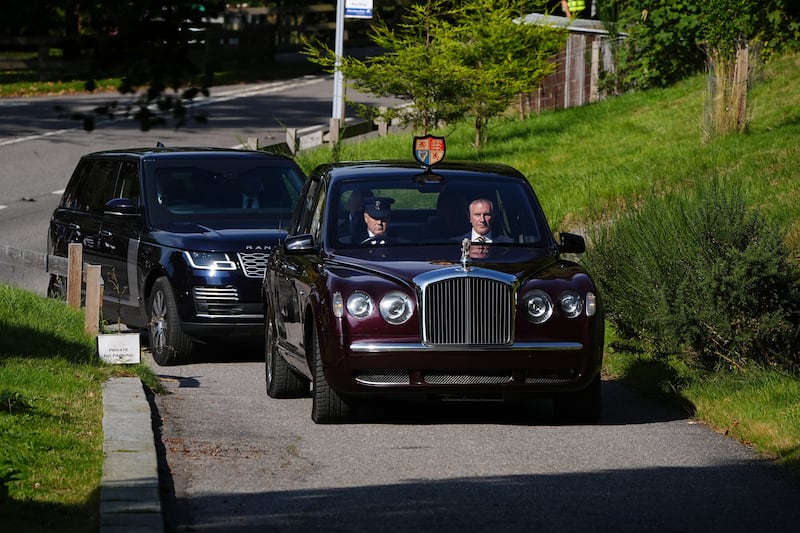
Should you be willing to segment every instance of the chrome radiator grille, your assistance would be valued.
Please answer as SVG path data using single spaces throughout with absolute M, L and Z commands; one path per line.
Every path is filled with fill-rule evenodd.
M 455 277 L 428 284 L 424 290 L 422 311 L 423 329 L 423 342 L 435 345 L 501 345 L 511 343 L 514 314 L 513 288 L 506 283 L 492 279 L 476 277 Z
M 265 252 L 237 253 L 244 272 L 247 277 L 263 279 L 270 253 L 269 251 Z

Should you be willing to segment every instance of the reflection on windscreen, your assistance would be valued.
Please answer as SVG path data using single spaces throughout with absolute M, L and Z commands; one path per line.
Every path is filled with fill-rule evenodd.
M 264 227 L 287 227 L 302 187 L 302 178 L 293 167 L 277 162 L 268 165 L 261 162 L 231 159 L 219 160 L 200 159 L 196 161 L 181 160 L 179 165 L 169 166 L 162 164 L 148 175 L 149 205 L 153 206 L 150 212 L 155 224 L 189 220 L 196 223 L 224 217 L 252 218 L 257 217 L 264 221 Z
M 333 194 L 335 208 L 328 225 L 331 242 L 336 246 L 345 248 L 375 244 L 450 244 L 467 238 L 478 243 L 482 234 L 488 245 L 509 244 L 544 245 L 543 237 L 549 230 L 530 190 L 515 180 L 496 179 L 489 182 L 474 180 L 451 181 L 435 186 L 418 187 L 412 182 L 402 180 L 349 183 L 342 183 Z

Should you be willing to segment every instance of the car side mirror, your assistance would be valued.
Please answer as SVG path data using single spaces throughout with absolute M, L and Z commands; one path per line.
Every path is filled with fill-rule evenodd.
M 562 232 L 560 235 L 561 242 L 560 247 L 560 253 L 573 253 L 577 254 L 584 253 L 586 248 L 584 237 L 572 233 Z
M 308 253 L 314 250 L 313 238 L 311 234 L 302 234 L 293 236 L 287 237 L 283 243 L 284 249 L 287 254 L 295 254 L 295 255 Z
M 127 198 L 116 198 L 106 202 L 104 210 L 104 214 L 108 215 L 125 216 L 138 216 L 139 214 L 138 206 L 131 200 Z

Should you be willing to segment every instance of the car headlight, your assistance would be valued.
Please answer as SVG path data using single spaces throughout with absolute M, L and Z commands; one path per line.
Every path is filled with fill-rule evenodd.
M 541 290 L 537 289 L 529 293 L 523 300 L 523 306 L 529 321 L 536 324 L 540 324 L 549 319 L 553 311 L 553 303 L 548 294 Z
M 184 254 L 190 266 L 195 269 L 212 270 L 236 270 L 236 263 L 225 253 L 185 251 Z
M 373 302 L 369 295 L 361 291 L 356 291 L 348 297 L 346 306 L 349 313 L 356 318 L 365 318 L 371 314 L 373 309 Z
M 389 323 L 395 325 L 402 324 L 409 320 L 413 313 L 413 308 L 411 299 L 404 293 L 398 291 L 394 291 L 386 294 L 380 301 L 379 308 L 381 316 Z
M 582 313 L 584 305 L 581 297 L 576 291 L 564 291 L 559 297 L 559 302 L 561 310 L 566 317 L 570 318 L 574 318 L 578 316 Z

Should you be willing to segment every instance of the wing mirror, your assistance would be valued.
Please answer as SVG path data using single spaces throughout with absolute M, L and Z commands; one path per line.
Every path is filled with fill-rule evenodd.
M 560 235 L 561 242 L 560 247 L 560 253 L 573 253 L 577 254 L 584 253 L 586 248 L 584 236 L 571 233 L 563 232 Z
M 287 254 L 302 254 L 312 252 L 314 249 L 313 237 L 309 234 L 303 234 L 287 237 L 283 243 L 284 249 Z

